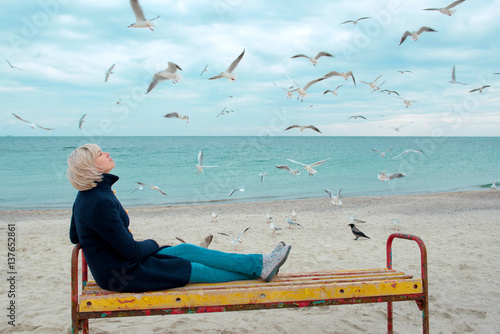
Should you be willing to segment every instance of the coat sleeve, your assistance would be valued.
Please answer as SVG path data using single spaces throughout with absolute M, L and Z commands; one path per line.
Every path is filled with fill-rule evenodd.
M 70 228 L 69 233 L 70 241 L 74 244 L 78 244 L 79 242 L 79 240 L 76 227 L 75 222 L 74 214 L 72 212 Z
M 149 239 L 139 242 L 134 240 L 132 235 L 128 230 L 120 217 L 118 204 L 111 200 L 103 199 L 97 203 L 94 209 L 94 215 L 92 222 L 94 230 L 103 238 L 122 256 L 126 259 L 132 261 L 137 261 L 157 252 L 159 247 L 155 240 Z

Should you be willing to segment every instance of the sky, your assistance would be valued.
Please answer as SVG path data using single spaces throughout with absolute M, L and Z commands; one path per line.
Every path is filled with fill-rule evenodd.
M 182 0 L 139 0 L 147 19 L 159 16 L 152 29 L 127 27 L 136 21 L 129 0 L 27 0 L 4 2 L 0 17 L 0 55 L 0 88 L 0 136 L 280 136 L 500 136 L 500 74 L 500 45 L 497 41 L 500 30 L 500 0 L 484 1 L 467 0 L 453 8 L 457 11 L 451 16 L 422 9 L 446 7 L 451 2 L 439 0 L 319 0 L 305 1 Z M 296 91 L 289 100 L 285 90 L 296 83 L 302 87 L 312 80 L 321 78 L 331 71 L 352 72 L 357 83 L 334 76 L 311 85 L 301 102 Z M 144 94 L 154 74 L 167 68 L 169 61 L 181 67 L 182 80 L 176 83 L 169 80 L 160 82 L 150 93 Z M 245 54 L 233 73 L 237 74 L 237 81 L 207 79 L 224 71 L 244 49 Z M 432 28 L 438 32 L 423 32 L 417 42 L 409 37 L 399 46 L 404 31 L 417 31 L 422 25 Z M 322 50 L 334 57 L 320 57 L 315 67 L 307 58 L 290 58 L 298 53 L 312 57 Z M 291 125 L 315 125 L 322 133 L 307 129 L 302 133 L 298 128 L 284 130 Z M 189 116 L 189 122 L 163 116 L 172 112 Z M 13 113 L 28 121 L 53 130 L 35 128 L 13 117 Z M 456 80 L 467 85 L 449 83 L 453 65 L 456 69 Z M 381 75 L 375 83 L 382 86 L 374 92 L 367 84 Z M 115 68 L 108 81 L 104 83 L 105 73 L 113 63 Z M 356 25 L 342 22 L 369 16 Z M 468 91 L 490 84 L 482 93 Z M 396 91 L 400 96 L 383 93 L 383 89 Z M 85 114 L 85 121 L 80 130 L 79 119 Z M 337 88 L 338 95 L 323 92 Z M 407 109 L 403 100 L 413 101 Z M 232 112 L 219 115 L 224 108 Z M 350 118 L 360 115 L 366 118 Z

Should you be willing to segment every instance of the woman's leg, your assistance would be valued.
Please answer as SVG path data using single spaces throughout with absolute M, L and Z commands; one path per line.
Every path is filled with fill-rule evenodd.
M 213 268 L 196 262 L 192 262 L 191 265 L 192 270 L 189 282 L 192 283 L 216 283 L 234 281 L 245 280 L 249 280 L 258 278 L 258 275 L 248 275 L 236 272 Z
M 157 253 L 179 257 L 187 260 L 193 263 L 198 263 L 212 268 L 230 272 L 243 274 L 248 276 L 257 277 L 261 275 L 262 269 L 263 259 L 261 254 L 246 254 L 228 253 L 204 248 L 190 244 L 181 244 L 176 246 L 175 246 L 162 249 Z

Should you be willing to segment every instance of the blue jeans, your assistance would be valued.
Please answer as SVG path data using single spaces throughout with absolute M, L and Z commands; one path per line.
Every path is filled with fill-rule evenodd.
M 161 249 L 158 253 L 182 258 L 190 262 L 192 267 L 190 279 L 190 283 L 213 283 L 254 279 L 260 277 L 262 270 L 262 254 L 247 254 L 227 253 L 215 250 L 208 249 L 190 244 L 181 244 L 176 246 Z

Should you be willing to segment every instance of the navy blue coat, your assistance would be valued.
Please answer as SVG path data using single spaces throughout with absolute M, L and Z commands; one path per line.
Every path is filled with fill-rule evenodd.
M 111 186 L 120 178 L 111 174 L 103 174 L 103 179 L 96 187 L 86 191 L 79 191 L 74 203 L 70 229 L 70 239 L 73 244 L 80 243 L 86 260 L 96 282 L 102 289 L 121 292 L 140 292 L 162 290 L 186 285 L 189 281 L 191 270 L 191 263 L 185 260 L 177 257 L 158 254 L 159 246 L 154 240 L 135 241 L 128 229 L 129 225 L 129 218 L 119 201 L 113 193 Z

